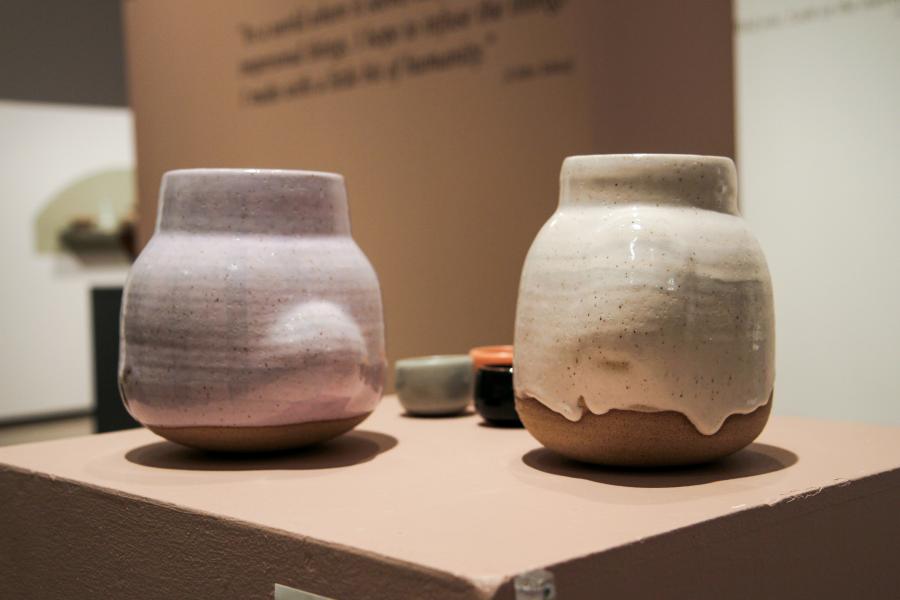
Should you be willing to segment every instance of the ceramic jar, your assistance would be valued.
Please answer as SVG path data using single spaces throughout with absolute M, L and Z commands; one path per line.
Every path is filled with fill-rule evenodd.
M 331 438 L 353 428 L 373 410 L 382 395 L 385 369 L 382 307 L 378 280 L 371 265 L 351 236 L 344 179 L 337 174 L 298 171 L 215 169 L 170 171 L 163 177 L 157 231 L 132 267 L 125 289 L 122 308 L 119 380 L 124 403 L 133 417 L 162 436 L 186 445 L 213 450 L 258 451 L 300 446 Z
M 536 237 L 526 259 L 521 278 L 515 329 L 515 385 L 517 409 L 528 430 L 548 448 L 578 460 L 619 465 L 663 465 L 702 462 L 726 455 L 750 443 L 764 427 L 770 410 L 774 380 L 774 318 L 770 277 L 762 251 L 738 212 L 735 166 L 728 158 L 678 155 L 603 155 L 568 157 L 562 166 L 559 207 Z
M 477 413 L 484 419 L 486 424 L 499 427 L 523 427 L 515 408 L 515 397 L 513 391 L 513 365 L 483 365 L 475 372 L 474 401 Z
M 495 345 L 474 347 L 469 352 L 475 371 L 474 402 L 476 410 L 487 425 L 499 427 L 523 427 L 515 408 L 515 397 L 513 391 L 513 364 L 514 354 L 512 345 Z
M 399 400 L 408 415 L 426 417 L 454 416 L 465 412 L 472 400 L 473 376 L 472 361 L 468 355 L 435 355 L 402 359 L 395 362 L 395 388 Z

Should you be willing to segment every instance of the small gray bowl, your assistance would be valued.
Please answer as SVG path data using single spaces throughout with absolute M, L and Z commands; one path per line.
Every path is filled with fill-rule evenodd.
M 471 403 L 474 376 L 472 362 L 468 355 L 438 355 L 397 360 L 395 364 L 395 387 L 400 401 L 408 414 L 418 416 L 446 416 L 458 414 L 464 411 Z

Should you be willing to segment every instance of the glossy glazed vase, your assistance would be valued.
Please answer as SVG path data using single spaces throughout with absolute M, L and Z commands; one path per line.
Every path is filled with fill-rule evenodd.
M 123 295 L 119 379 L 123 401 L 133 417 L 163 437 L 189 446 L 220 451 L 261 451 L 303 446 L 334 437 L 353 428 L 370 414 L 382 396 L 385 368 L 382 306 L 378 280 L 371 265 L 351 236 L 344 180 L 340 175 L 316 172 L 219 169 L 170 171 L 163 177 L 157 230 L 133 266 Z
M 577 460 L 614 465 L 660 466 L 705 462 L 734 452 L 753 441 L 767 422 L 774 386 L 774 318 L 770 277 L 763 254 L 738 212 L 735 167 L 728 158 L 678 155 L 605 155 L 569 157 L 562 166 L 559 208 L 541 230 L 528 253 L 521 278 L 515 329 L 515 383 L 517 410 L 528 430 L 548 448 Z

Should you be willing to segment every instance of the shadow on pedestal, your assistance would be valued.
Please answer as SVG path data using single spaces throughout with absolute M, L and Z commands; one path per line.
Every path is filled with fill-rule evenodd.
M 797 455 L 788 450 L 767 444 L 753 443 L 745 449 L 715 462 L 689 467 L 654 469 L 632 469 L 596 466 L 570 460 L 544 448 L 534 449 L 522 456 L 522 463 L 541 472 L 617 486 L 643 488 L 664 488 L 700 485 L 718 481 L 742 478 L 774 472 L 788 468 L 798 461 Z
M 412 414 L 406 411 L 405 411 L 400 414 L 401 418 L 439 421 L 443 419 L 453 419 L 472 416 L 476 414 L 471 408 L 467 408 L 460 412 L 452 414 L 437 414 L 433 415 L 425 414 Z
M 137 465 L 165 469 L 208 471 L 287 470 L 312 470 L 345 467 L 367 462 L 395 447 L 398 442 L 393 436 L 364 430 L 354 430 L 335 439 L 309 447 L 290 451 L 260 454 L 226 454 L 206 452 L 181 446 L 172 442 L 162 441 L 134 448 L 125 455 L 126 460 Z

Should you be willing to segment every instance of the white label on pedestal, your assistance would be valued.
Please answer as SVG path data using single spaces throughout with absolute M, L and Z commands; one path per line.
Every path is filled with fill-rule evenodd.
M 334 600 L 330 598 L 312 593 L 299 590 L 280 584 L 275 584 L 274 589 L 274 600 Z

